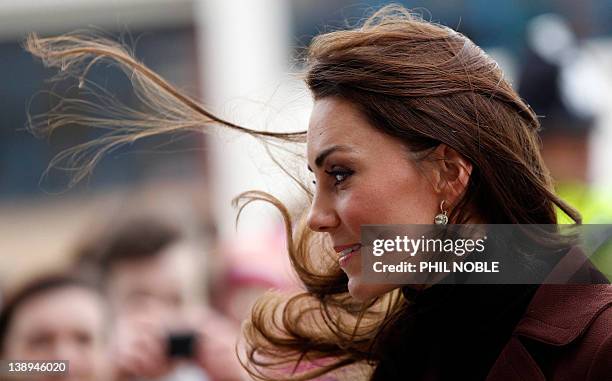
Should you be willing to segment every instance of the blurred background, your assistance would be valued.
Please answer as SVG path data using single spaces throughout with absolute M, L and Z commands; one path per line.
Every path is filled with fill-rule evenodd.
M 107 155 L 87 180 L 70 189 L 66 174 L 54 169 L 44 175 L 51 158 L 66 148 L 95 137 L 91 130 L 76 128 L 61 131 L 47 139 L 37 140 L 25 130 L 27 113 L 44 111 L 50 102 L 36 93 L 53 89 L 47 81 L 54 73 L 24 51 L 22 45 L 26 34 L 55 35 L 80 29 L 104 33 L 126 43 L 141 61 L 188 94 L 202 100 L 211 110 L 232 121 L 254 128 L 281 130 L 304 130 L 312 102 L 300 79 L 300 59 L 311 38 L 320 32 L 358 24 L 362 17 L 386 1 L 309 0 L 0 0 L 0 289 L 9 290 L 40 273 L 75 263 L 78 251 L 122 223 L 144 215 L 166 221 L 181 231 L 181 236 L 195 245 L 201 276 L 198 295 L 214 304 L 225 297 L 213 284 L 237 284 L 288 287 L 294 282 L 283 251 L 283 234 L 280 217 L 270 206 L 249 207 L 236 230 L 231 199 L 242 191 L 257 189 L 271 192 L 298 209 L 299 203 L 290 203 L 299 192 L 253 139 L 229 134 L 188 134 L 144 140 Z M 612 0 L 498 0 L 436 0 L 428 1 L 397 1 L 430 19 L 456 29 L 470 37 L 500 63 L 509 81 L 542 117 L 543 152 L 562 196 L 584 213 L 585 223 L 612 222 L 612 97 Z M 105 65 L 95 68 L 87 77 L 103 85 L 116 99 L 138 107 L 125 74 Z M 229 309 L 238 319 L 247 312 L 231 310 L 251 297 L 247 291 L 233 306 L 216 306 Z

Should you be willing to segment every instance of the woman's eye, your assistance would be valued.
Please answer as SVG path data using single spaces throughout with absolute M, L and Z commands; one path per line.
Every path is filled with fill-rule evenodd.
M 329 171 L 325 172 L 332 177 L 335 181 L 335 185 L 337 185 L 343 182 L 344 181 L 353 174 L 353 172 L 348 170 L 333 170 Z
M 347 176 L 346 174 L 342 173 L 337 173 L 333 175 L 337 183 L 339 183 L 345 180 Z

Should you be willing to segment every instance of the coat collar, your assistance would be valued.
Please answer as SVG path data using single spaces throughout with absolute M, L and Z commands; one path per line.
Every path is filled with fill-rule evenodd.
M 515 329 L 514 334 L 552 345 L 559 346 L 567 345 L 580 336 L 589 326 L 599 313 L 612 304 L 612 286 L 608 284 L 571 284 L 567 285 L 541 285 L 529 305 L 525 314 Z
M 514 334 L 557 346 L 567 345 L 580 336 L 585 331 L 600 312 L 612 304 L 612 288 L 607 280 L 593 265 L 581 249 L 575 246 L 569 251 L 555 267 L 543 285 L 539 287 L 527 308 L 526 312 L 515 329 Z
M 569 344 L 583 334 L 598 315 L 602 311 L 612 304 L 612 286 L 608 284 L 579 284 L 577 285 L 544 285 L 540 286 L 529 305 L 525 314 L 517 326 L 512 337 L 503 350 L 487 377 L 487 381 L 520 381 L 525 380 L 544 381 L 545 377 L 538 365 L 521 341 L 521 337 L 532 339 L 549 345 L 560 346 Z

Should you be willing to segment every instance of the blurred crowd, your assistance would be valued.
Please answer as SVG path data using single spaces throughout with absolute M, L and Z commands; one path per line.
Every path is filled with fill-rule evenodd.
M 69 360 L 69 380 L 172 380 L 176 381 L 217 380 L 241 380 L 247 378 L 238 360 L 237 345 L 241 322 L 247 317 L 250 307 L 258 296 L 270 289 L 287 290 L 293 285 L 285 258 L 282 230 L 273 228 L 268 236 L 259 234 L 258 239 L 246 238 L 226 244 L 214 242 L 214 229 L 209 228 L 199 232 L 179 220 L 162 214 L 137 211 L 114 216 L 97 231 L 83 231 L 70 254 L 71 262 L 68 266 L 41 273 L 23 282 L 5 295 L 0 316 L 0 358 L 8 360 Z M 44 376 L 38 375 L 31 379 L 44 380 Z

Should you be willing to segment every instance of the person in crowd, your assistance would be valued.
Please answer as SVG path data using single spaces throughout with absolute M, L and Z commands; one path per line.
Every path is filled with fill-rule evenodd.
M 211 303 L 228 318 L 239 324 L 248 318 L 251 307 L 258 298 L 270 290 L 275 290 L 281 292 L 290 292 L 300 287 L 292 272 L 287 256 L 284 235 L 279 226 L 275 226 L 270 231 L 260 232 L 256 234 L 239 234 L 226 242 L 220 243 L 218 251 L 219 264 L 215 270 L 215 274 L 211 274 L 210 285 Z
M 99 141 L 102 149 L 157 133 L 188 131 L 215 124 L 250 134 L 266 142 L 306 142 L 307 164 L 313 175 L 314 186 L 302 184 L 309 201 L 296 221 L 281 202 L 269 194 L 252 191 L 241 195 L 238 201 L 265 200 L 277 206 L 284 217 L 290 260 L 305 289 L 288 298 L 270 293 L 259 299 L 243 329 L 244 341 L 239 355 L 250 374 L 262 380 L 309 379 L 337 374 L 340 378 L 343 370 L 363 371 L 363 378 L 374 380 L 516 380 L 609 379 L 612 374 L 612 332 L 612 286 L 597 276 L 593 280 L 604 284 L 477 284 L 371 284 L 363 278 L 361 227 L 373 224 L 557 224 L 557 207 L 577 224 L 581 215 L 554 193 L 552 180 L 540 154 L 538 136 L 539 122 L 535 114 L 506 81 L 497 63 L 466 37 L 452 29 L 422 20 L 400 6 L 388 6 L 372 15 L 358 28 L 325 33 L 313 39 L 307 54 L 305 80 L 315 99 L 308 131 L 292 132 L 256 131 L 219 118 L 183 94 L 129 55 L 120 45 L 103 40 L 74 37 L 30 38 L 26 48 L 50 66 L 62 67 L 80 79 L 90 60 L 110 59 L 125 68 L 148 109 L 144 118 L 125 109 L 130 126 L 114 111 L 110 118 L 100 105 L 95 118 L 54 109 L 53 117 L 43 127 L 51 130 L 77 122 L 117 128 L 114 140 Z M 530 235 L 522 243 L 545 244 L 546 236 Z M 523 259 L 538 257 L 535 251 Z M 92 168 L 86 165 L 83 174 Z
M 235 343 L 239 328 L 219 314 L 205 307 L 201 279 L 203 271 L 198 257 L 206 254 L 198 252 L 198 247 L 184 237 L 183 233 L 177 225 L 155 217 L 141 216 L 128 218 L 124 221 L 116 223 L 108 232 L 83 243 L 77 251 L 77 262 L 82 270 L 97 275 L 105 286 L 114 317 L 113 356 L 117 378 L 122 381 L 140 378 L 167 380 L 237 380 L 241 374 L 240 364 L 235 360 Z
M 63 274 L 50 274 L 32 280 L 9 296 L 0 313 L 0 359 L 16 361 L 68 361 L 68 371 L 60 373 L 35 373 L 10 379 L 85 381 L 103 381 L 112 380 L 112 373 L 109 372 L 110 362 L 108 350 L 110 329 L 108 304 L 100 289 L 94 284 L 73 275 Z M 2 377 L 10 377 L 7 373 Z

